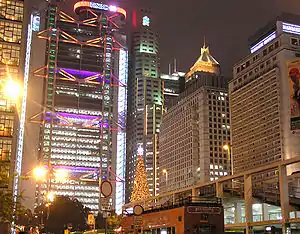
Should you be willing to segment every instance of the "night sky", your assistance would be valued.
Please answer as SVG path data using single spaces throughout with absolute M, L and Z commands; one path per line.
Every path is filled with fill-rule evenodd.
M 232 65 L 248 54 L 248 38 L 265 25 L 283 12 L 300 14 L 300 4 L 299 0 L 200 0 L 187 0 L 183 1 L 175 0 L 114 0 L 109 2 L 126 8 L 134 6 L 149 7 L 154 11 L 155 16 L 160 39 L 161 67 L 162 72 L 168 72 L 168 64 L 172 62 L 174 57 L 177 58 L 179 70 L 186 72 L 191 67 L 198 57 L 202 46 L 204 35 L 210 48 L 211 53 L 217 60 L 220 64 L 223 72 L 226 76 L 231 76 L 232 72 Z M 66 0 L 65 4 L 71 6 L 70 2 L 78 2 L 75 0 Z

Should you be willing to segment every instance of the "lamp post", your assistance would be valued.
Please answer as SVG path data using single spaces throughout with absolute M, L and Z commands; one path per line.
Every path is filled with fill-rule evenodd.
M 162 171 L 165 176 L 166 180 L 166 188 L 168 185 L 168 171 L 165 169 L 162 170 Z
M 51 203 L 53 203 L 55 199 L 55 194 L 51 189 L 51 180 L 54 179 L 58 182 L 62 182 L 66 180 L 69 176 L 68 171 L 64 169 L 54 169 L 50 164 L 50 167 L 46 168 L 42 166 L 39 166 L 33 169 L 33 177 L 38 181 L 47 181 L 47 191 L 45 196 L 47 211 L 46 221 L 48 220 L 50 212 L 50 207 Z M 42 219 L 42 223 L 43 225 L 43 221 Z
M 233 147 L 229 144 L 225 144 L 224 146 L 223 144 L 223 149 L 227 151 L 227 165 L 228 171 L 231 167 L 231 170 L 229 172 L 232 176 L 233 174 L 233 162 L 231 152 L 231 147 Z

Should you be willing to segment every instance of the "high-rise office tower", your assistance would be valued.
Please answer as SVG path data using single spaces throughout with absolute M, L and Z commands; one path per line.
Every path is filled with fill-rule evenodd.
M 75 197 L 94 212 L 99 211 L 99 180 L 119 181 L 125 177 L 125 154 L 126 141 L 125 127 L 126 113 L 127 51 L 125 47 L 126 38 L 120 31 L 126 17 L 126 11 L 120 7 L 87 1 L 78 1 L 74 6 L 74 17 L 67 14 L 60 8 L 60 4 L 50 4 L 47 10 L 46 28 L 38 33 L 37 37 L 41 40 L 45 40 L 45 65 L 34 71 L 34 76 L 40 76 L 44 78 L 44 98 L 42 106 L 40 140 L 40 161 L 54 176 L 47 182 L 39 186 L 37 197 L 50 191 L 58 195 L 64 195 Z M 118 212 L 124 202 L 124 186 L 122 182 L 117 182 L 112 184 L 115 192 L 108 202 L 115 205 Z M 69 173 L 68 179 L 63 181 L 56 180 L 55 174 L 66 171 Z M 38 114 L 31 118 L 32 121 L 40 118 Z
M 158 164 L 157 165 L 158 156 L 158 136 L 163 110 L 163 84 L 160 76 L 159 65 L 158 35 L 152 31 L 151 13 L 146 10 L 142 10 L 138 11 L 134 10 L 132 17 L 133 31 L 131 35 L 130 62 L 131 69 L 129 73 L 128 86 L 128 105 L 127 138 L 126 178 L 126 201 L 129 201 L 133 187 L 137 157 L 137 149 L 143 150 L 143 156 L 148 177 L 148 181 L 151 195 L 157 195 L 158 176 L 157 178 Z
M 167 111 L 172 105 L 176 103 L 176 101 L 178 98 L 180 93 L 183 92 L 185 84 L 185 73 L 174 70 L 174 72 L 173 73 L 169 72 L 169 74 L 161 74 L 161 79 L 163 80 L 163 84 L 164 104 L 164 110 Z
M 7 0 L 3 0 L 0 4 L 0 87 L 0 139 L 0 189 L 13 190 L 14 196 L 18 195 L 19 185 L 19 177 L 21 172 L 22 152 L 21 152 L 23 141 L 23 132 L 21 128 L 24 128 L 24 124 L 20 127 L 20 118 L 23 117 L 23 103 L 21 91 L 23 80 L 23 59 L 21 55 L 22 32 L 24 16 L 23 10 L 24 8 L 24 1 L 18 0 L 11 1 Z M 16 87 L 17 83 L 19 88 Z
M 300 22 L 300 16 L 288 15 L 284 14 L 266 27 L 262 29 L 250 39 L 250 54 L 234 65 L 233 79 L 229 83 L 230 102 L 231 114 L 233 165 L 234 173 L 238 173 L 274 162 L 292 158 L 300 155 L 299 115 L 299 68 L 293 60 L 299 60 L 300 54 L 300 26 L 296 24 Z M 274 171 L 255 176 L 254 179 L 263 181 L 266 177 L 275 175 Z M 288 174 L 298 170 L 296 165 L 288 168 Z
M 230 140 L 229 111 L 229 99 L 227 93 L 227 79 L 220 75 L 220 68 L 219 63 L 210 55 L 209 48 L 204 45 L 199 58 L 186 75 L 186 83 L 184 92 L 180 94 L 177 104 L 173 106 L 164 114 L 161 128 L 159 145 L 160 153 L 159 161 L 160 169 L 160 192 L 162 193 L 175 190 L 216 179 L 221 176 L 229 174 L 230 168 L 227 152 L 223 150 L 223 145 L 227 144 Z

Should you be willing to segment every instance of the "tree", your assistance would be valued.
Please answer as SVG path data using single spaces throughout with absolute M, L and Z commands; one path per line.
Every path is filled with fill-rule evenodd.
M 22 195 L 21 193 L 17 198 L 16 203 L 14 201 L 12 192 L 8 190 L 0 190 L 0 233 L 7 233 L 13 217 L 13 215 L 19 216 L 25 212 L 25 208 L 21 205 Z
M 134 202 L 146 199 L 150 197 L 149 187 L 145 170 L 143 159 L 141 156 L 138 156 L 138 158 L 136 170 L 136 174 L 134 182 L 134 187 L 132 192 L 130 201 L 133 202 Z
M 16 224 L 23 226 L 28 226 L 33 224 L 33 215 L 30 209 L 26 209 L 25 211 L 24 209 L 24 213 L 18 215 L 16 220 Z
M 2 221 L 8 221 L 10 222 L 12 218 L 14 209 L 15 209 L 15 215 L 19 215 L 24 213 L 25 212 L 25 208 L 21 205 L 22 195 L 22 194 L 19 195 L 15 204 L 13 197 L 13 195 L 11 191 L 5 190 L 1 191 L 0 189 L 0 217 Z
M 118 215 L 114 212 L 112 212 L 111 216 L 107 219 L 108 227 L 111 229 L 115 229 L 115 228 L 120 226 L 121 224 L 122 216 L 120 215 Z
M 71 224 L 73 228 L 71 229 L 74 231 L 82 231 L 88 229 L 87 222 L 87 217 L 90 212 L 89 208 L 83 206 L 81 202 L 76 199 L 72 199 L 66 196 L 57 196 L 52 204 L 48 208 L 43 204 L 34 211 L 40 215 L 39 220 L 43 220 L 45 224 L 47 231 L 56 233 L 60 233 L 65 229 L 68 224 Z

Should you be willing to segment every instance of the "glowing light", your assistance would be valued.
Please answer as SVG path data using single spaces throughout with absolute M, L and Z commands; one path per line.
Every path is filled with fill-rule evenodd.
M 143 155 L 144 150 L 143 150 L 142 146 L 139 146 L 137 152 L 137 153 L 139 156 Z
M 15 81 L 11 79 L 8 79 L 4 87 L 4 95 L 8 98 L 14 100 L 15 100 L 20 96 L 21 88 L 19 84 Z
M 76 13 L 77 8 L 84 7 L 90 7 L 90 2 L 88 1 L 79 1 L 81 2 L 77 2 L 74 6 L 74 10 Z
M 110 7 L 109 5 L 109 10 L 113 12 L 116 12 L 117 11 L 117 7 L 112 5 Z
M 260 49 L 261 48 L 265 45 L 267 44 L 276 38 L 276 32 L 272 32 L 272 33 L 259 42 L 255 45 L 250 48 L 251 53 L 253 53 Z
M 101 10 L 115 12 L 122 14 L 126 19 L 127 14 L 125 9 L 112 5 L 109 6 L 105 4 L 95 2 L 85 1 L 79 1 L 81 2 L 77 2 L 74 6 L 74 12 L 76 12 L 78 8 L 85 7 L 94 9 L 99 10 Z
M 127 94 L 126 90 L 127 90 L 126 86 L 127 82 L 128 66 L 128 54 L 126 50 L 121 49 L 119 53 L 119 81 L 125 85 L 119 86 L 118 97 L 118 114 L 119 118 L 118 121 L 120 125 L 121 129 L 117 135 L 117 150 L 116 175 L 120 178 L 125 178 L 126 146 L 126 131 L 124 131 L 125 127 L 125 118 L 127 111 Z M 116 213 L 121 215 L 122 211 L 122 206 L 125 202 L 125 183 L 116 183 Z
M 55 196 L 54 192 L 48 192 L 47 197 L 46 195 L 47 201 L 52 202 L 55 200 Z
M 90 2 L 90 7 L 94 9 L 104 10 L 108 11 L 106 10 L 110 10 L 109 9 L 108 5 L 100 3 L 92 2 Z
M 31 50 L 32 36 L 33 28 L 32 30 L 33 20 L 33 15 L 31 15 L 31 19 L 29 25 L 28 23 L 27 38 L 26 50 L 25 59 L 24 75 L 23 86 L 23 94 L 21 107 L 20 120 L 19 131 L 18 136 L 17 147 L 17 151 L 15 164 L 15 168 L 16 176 L 14 177 L 13 186 L 13 190 L 14 204 L 15 202 L 14 208 L 14 212 L 16 208 L 16 204 L 19 190 L 19 178 L 21 174 L 22 166 L 23 153 L 24 133 L 25 124 L 26 110 L 27 92 L 29 75 L 30 61 Z M 13 219 L 12 226 L 14 226 L 14 216 Z
M 229 144 L 228 146 L 227 144 L 223 146 L 224 151 L 225 150 L 229 150 L 230 149 Z
M 34 167 L 33 174 L 34 178 L 37 180 L 44 180 L 47 173 L 47 170 L 45 168 L 41 167 L 36 167 L 35 169 Z
M 143 26 L 150 26 L 150 18 L 148 16 L 144 16 L 142 20 L 143 20 L 142 23 Z
M 167 174 L 167 171 L 168 170 L 164 169 L 161 171 L 165 174 Z
M 282 30 L 285 32 L 296 34 L 300 35 L 300 26 L 298 25 L 291 24 L 287 23 L 283 23 L 282 26 Z
M 33 31 L 39 31 L 40 27 L 40 14 L 39 13 L 35 13 L 33 17 Z
M 55 180 L 58 182 L 63 182 L 67 180 L 69 176 L 69 175 L 68 171 L 64 169 L 56 169 L 54 173 L 55 177 Z

